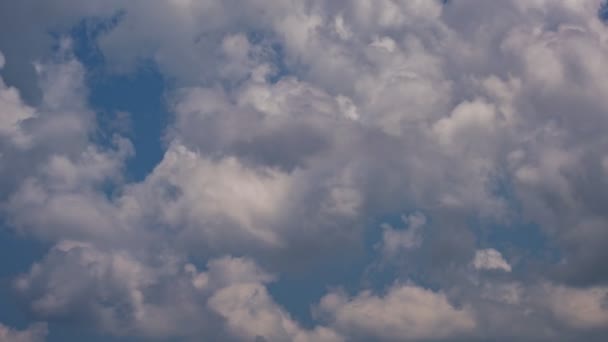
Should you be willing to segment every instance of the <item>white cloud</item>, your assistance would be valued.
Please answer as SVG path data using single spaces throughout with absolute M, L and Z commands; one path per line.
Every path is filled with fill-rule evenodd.
M 235 158 L 229 157 L 215 160 L 201 156 L 182 145 L 174 144 L 166 153 L 163 160 L 145 182 L 132 188 L 123 199 L 123 203 L 131 203 L 135 206 L 137 215 L 152 216 L 162 224 L 172 227 L 169 233 L 206 247 L 219 252 L 228 250 L 236 246 L 252 245 L 271 249 L 281 247 L 283 243 L 282 238 L 273 228 L 273 220 L 279 215 L 291 185 L 290 176 L 271 168 L 251 169 Z
M 455 338 L 459 336 L 465 336 L 475 330 L 476 324 L 474 316 L 468 308 L 456 308 L 449 302 L 444 294 L 435 292 L 411 285 L 395 285 L 383 296 L 379 297 L 368 291 L 364 291 L 353 298 L 349 298 L 338 292 L 331 293 L 323 297 L 319 305 L 320 312 L 340 331 L 357 339 L 392 340 L 427 340 L 449 338 Z
M 5 218 L 11 222 L 15 228 L 26 235 L 47 239 L 81 238 L 86 235 L 99 237 L 110 232 L 105 229 L 114 226 L 107 202 L 104 195 L 98 192 L 105 185 L 122 181 L 123 163 L 133 152 L 129 142 L 119 137 L 114 138 L 114 146 L 106 148 L 100 147 L 88 140 L 89 135 L 95 127 L 94 114 L 87 105 L 83 66 L 72 56 L 68 40 L 64 42 L 55 57 L 37 66 L 40 85 L 44 95 L 41 103 L 34 107 L 24 104 L 20 93 L 14 88 L 0 87 L 0 101 L 4 101 L 0 109 L 7 111 L 3 118 L 0 134 L 9 133 L 9 140 L 0 140 L 0 154 L 3 160 L 0 170 L 0 190 Z
M 223 288 L 214 294 L 209 300 L 210 308 L 224 317 L 231 332 L 242 340 L 254 340 L 260 336 L 267 341 L 304 341 L 335 342 L 345 340 L 328 328 L 318 327 L 311 331 L 304 330 L 293 321 L 286 312 L 276 305 L 270 297 L 265 287 L 259 284 L 251 283 L 244 283 Z
M 258 336 L 271 340 L 318 341 L 342 341 L 339 335 L 327 328 L 318 327 L 310 331 L 300 327 L 268 294 L 265 284 L 274 280 L 273 276 L 263 271 L 251 259 L 226 257 L 208 261 L 205 271 L 200 271 L 192 264 L 184 264 L 178 256 L 168 254 L 136 256 L 125 250 L 105 250 L 84 242 L 64 241 L 55 246 L 42 262 L 34 265 L 28 273 L 21 276 L 15 281 L 15 287 L 19 294 L 30 301 L 30 309 L 35 315 L 49 319 L 85 319 L 84 324 L 110 334 L 160 338 L 172 336 L 190 337 L 203 336 L 221 336 L 222 330 L 240 340 L 253 339 Z
M 473 266 L 478 270 L 501 270 L 507 272 L 511 272 L 512 268 L 499 251 L 490 248 L 490 249 L 477 250 L 474 257 L 473 262 Z
M 599 1 L 546 0 L 472 1 L 352 1 L 340 3 L 324 0 L 305 2 L 256 0 L 237 4 L 232 1 L 59 1 L 41 3 L 27 0 L 0 6 L 0 30 L 21 33 L 26 39 L 0 38 L 7 62 L 0 53 L 0 206 L 2 217 L 19 233 L 59 244 L 18 282 L 20 291 L 35 313 L 51 318 L 82 316 L 100 330 L 121 335 L 210 337 L 216 329 L 236 339 L 336 340 L 356 333 L 378 339 L 438 339 L 470 334 L 495 339 L 501 334 L 520 340 L 556 331 L 573 334 L 606 328 L 604 297 L 606 246 L 606 112 L 608 33 L 596 14 Z M 163 159 L 143 182 L 124 184 L 124 163 L 133 153 L 130 143 L 118 136 L 111 146 L 101 146 L 91 138 L 96 133 L 95 112 L 89 107 L 85 68 L 72 56 L 70 40 L 61 40 L 53 57 L 46 49 L 49 33 L 64 30 L 88 16 L 105 17 L 121 12 L 114 26 L 101 33 L 98 42 L 109 71 L 129 72 L 142 60 L 152 60 L 166 79 L 172 118 Z M 333 291 L 321 301 L 331 326 L 306 329 L 271 297 L 265 285 L 281 276 L 259 270 L 258 263 L 275 271 L 301 272 L 303 263 L 314 268 L 363 252 L 368 222 L 403 209 L 424 211 L 405 218 L 406 229 L 384 226 L 380 251 L 390 260 L 407 251 L 413 259 L 398 267 L 396 279 L 416 275 L 440 289 L 436 293 L 411 285 L 391 287 L 383 297 L 365 291 L 352 298 Z M 525 273 L 518 282 L 502 284 L 482 270 L 512 271 L 510 263 L 495 249 L 474 250 L 477 230 L 470 227 L 472 221 L 490 230 L 496 223 L 533 222 L 562 258 L 556 265 L 526 254 L 526 246 L 515 246 L 508 259 L 523 265 L 542 263 L 538 276 L 552 285 L 541 291 Z M 32 84 L 27 67 L 38 78 L 41 102 L 29 101 Z M 192 259 L 208 265 L 199 270 Z M 462 308 L 447 300 L 456 296 Z M 513 332 L 499 328 L 513 323 Z

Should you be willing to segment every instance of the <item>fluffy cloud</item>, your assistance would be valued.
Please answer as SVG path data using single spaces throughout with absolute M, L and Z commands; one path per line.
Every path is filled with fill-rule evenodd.
M 116 222 L 113 206 L 103 193 L 104 186 L 121 183 L 124 161 L 134 153 L 130 141 L 115 135 L 107 147 L 100 146 L 90 138 L 96 128 L 94 113 L 87 107 L 87 92 L 84 82 L 84 69 L 71 53 L 71 41 L 62 39 L 59 52 L 51 61 L 36 64 L 43 93 L 42 103 L 33 108 L 23 102 L 18 91 L 13 88 L 6 88 L 6 98 L 12 103 L 2 108 L 16 114 L 11 124 L 6 127 L 10 139 L 0 140 L 0 155 L 6 162 L 0 168 L 3 179 L 0 183 L 0 192 L 3 202 L 1 207 L 14 228 L 24 234 L 54 241 L 71 238 L 115 236 L 121 225 Z
M 247 340 L 259 337 L 268 340 L 321 341 L 342 341 L 341 336 L 329 329 L 321 327 L 309 331 L 299 326 L 269 295 L 265 285 L 274 280 L 273 276 L 265 272 L 249 259 L 228 257 L 210 260 L 203 271 L 199 271 L 195 265 L 183 262 L 180 258 L 165 252 L 154 255 L 135 255 L 125 250 L 104 250 L 83 242 L 63 241 L 55 246 L 42 262 L 33 265 L 29 273 L 20 276 L 15 283 L 16 291 L 28 299 L 30 312 L 47 319 L 69 318 L 112 335 L 140 336 L 158 338 L 176 336 L 187 338 L 202 336 L 225 339 Z
M 319 308 L 320 312 L 327 317 L 332 324 L 355 340 L 426 340 L 448 338 L 457 338 L 473 331 L 476 325 L 475 319 L 468 308 L 456 308 L 450 304 L 445 295 L 411 285 L 396 285 L 388 290 L 384 296 L 380 297 L 366 291 L 359 294 L 353 298 L 349 298 L 341 293 L 331 293 L 322 298 Z
M 599 1 L 390 1 L 246 1 L 91 1 L 57 0 L 48 5 L 26 0 L 0 9 L 0 72 L 0 214 L 15 232 L 53 245 L 46 256 L 16 280 L 16 289 L 32 313 L 51 322 L 77 317 L 91 329 L 116 335 L 247 340 L 337 341 L 353 339 L 398 340 L 453 339 L 518 340 L 601 339 L 608 326 L 604 305 L 608 275 L 602 266 L 607 255 L 606 138 L 608 30 L 598 16 Z M 84 24 L 101 23 L 91 42 L 103 57 L 103 72 L 130 73 L 149 60 L 167 80 L 165 98 L 172 117 L 164 135 L 164 157 L 141 182 L 125 182 L 125 162 L 136 152 L 126 138 L 102 130 L 88 101 L 91 71 L 74 57 L 72 40 L 50 38 L 47 32 L 66 32 L 84 19 Z M 308 276 L 315 286 L 326 287 L 321 270 L 366 269 L 362 277 L 395 284 L 380 295 L 378 289 L 361 291 L 351 272 L 344 270 L 344 285 L 355 297 L 332 289 L 320 299 L 317 312 L 325 326 L 299 323 L 272 295 L 268 283 L 281 281 L 282 274 Z M 374 224 L 403 211 L 405 228 Z M 529 226 L 539 227 L 539 242 L 526 243 Z M 477 245 L 496 245 L 510 260 L 494 249 L 477 250 Z M 378 259 L 389 268 L 372 268 Z M 4 328 L 5 334 L 29 335 Z M 27 39 L 13 39 L 16 31 Z
M 142 209 L 160 210 L 162 217 L 159 219 L 169 227 L 180 227 L 184 230 L 183 234 L 190 239 L 196 239 L 212 248 L 226 251 L 227 244 L 244 245 L 251 243 L 263 245 L 267 248 L 280 247 L 283 242 L 270 225 L 271 219 L 278 215 L 290 186 L 290 178 L 279 171 L 271 169 L 252 170 L 234 158 L 215 160 L 205 158 L 181 145 L 175 145 L 168 150 L 164 159 L 141 187 L 133 190 L 133 198 L 142 205 L 150 199 L 158 199 L 153 208 L 149 206 Z
M 221 289 L 209 299 L 209 304 L 212 310 L 226 319 L 228 327 L 232 334 L 243 340 L 250 340 L 261 339 L 265 341 L 318 341 L 322 342 L 343 341 L 342 337 L 330 329 L 319 327 L 311 331 L 303 330 L 285 312 L 272 301 L 265 287 L 258 284 L 251 283 L 234 285 Z
M 482 250 L 478 250 L 475 252 L 475 256 L 473 260 L 473 265 L 476 269 L 481 270 L 501 270 L 507 272 L 511 272 L 512 269 L 508 262 L 504 259 L 501 253 L 494 249 L 486 249 Z

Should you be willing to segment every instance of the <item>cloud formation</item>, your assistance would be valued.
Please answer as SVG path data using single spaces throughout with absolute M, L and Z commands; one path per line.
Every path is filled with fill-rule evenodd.
M 449 303 L 444 294 L 435 292 L 411 285 L 398 285 L 389 289 L 385 296 L 379 297 L 366 290 L 350 300 L 340 293 L 330 293 L 321 299 L 320 309 L 339 330 L 350 336 L 350 340 L 398 340 L 409 341 L 420 340 L 455 339 L 468 334 L 475 329 L 476 322 L 468 309 L 456 309 Z
M 0 215 L 3 229 L 49 246 L 45 256 L 9 281 L 29 316 L 56 325 L 77 324 L 94 333 L 150 339 L 204 339 L 228 341 L 429 341 L 561 341 L 602 341 L 608 334 L 606 247 L 608 242 L 607 149 L 608 29 L 602 17 L 606 5 L 599 1 L 454 0 L 450 1 L 230 1 L 90 1 L 56 0 L 44 4 L 26 0 L 12 5 L 0 4 L 0 32 L 21 32 L 23 39 L 0 33 Z M 171 116 L 162 134 L 163 157 L 141 182 L 128 179 L 128 162 L 136 153 L 127 131 L 102 124 L 102 111 L 90 103 L 99 74 L 132 76 L 150 65 L 164 77 L 164 103 Z M 47 327 L 39 324 L 21 332 L 0 325 L 0 341 L 43 341 Z M 101 67 L 81 56 L 85 37 L 90 42 L 83 49 L 100 56 Z M 305 286 L 316 294 L 293 311 Z M 287 299 L 273 292 L 294 280 Z M 75 34 L 78 24 L 94 29 Z M 131 125 L 146 121 L 134 113 Z

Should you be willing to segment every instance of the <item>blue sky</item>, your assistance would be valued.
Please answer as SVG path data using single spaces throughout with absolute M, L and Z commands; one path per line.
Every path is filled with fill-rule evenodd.
M 0 342 L 129 341 L 604 341 L 608 335 L 608 275 L 604 266 L 608 236 L 608 156 L 604 131 L 608 128 L 607 3 L 600 1 L 392 1 L 214 1 L 171 0 L 133 1 L 0 1 Z

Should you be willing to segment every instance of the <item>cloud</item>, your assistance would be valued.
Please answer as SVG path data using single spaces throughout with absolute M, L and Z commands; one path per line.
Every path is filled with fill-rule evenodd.
M 561 322 L 579 329 L 605 329 L 608 325 L 608 310 L 606 307 L 606 302 L 608 298 L 608 289 L 604 287 L 598 287 L 587 289 L 568 288 L 563 286 L 547 286 L 546 288 L 548 305 L 553 313 Z
M 420 247 L 422 240 L 422 230 L 426 222 L 426 217 L 420 213 L 415 213 L 408 216 L 403 215 L 401 219 L 406 226 L 406 228 L 402 230 L 398 230 L 387 224 L 382 225 L 383 230 L 381 247 L 382 251 L 386 258 L 395 258 L 398 254 L 408 250 Z
M 529 281 L 525 282 L 498 280 L 484 280 L 482 284 L 474 285 L 475 291 L 481 291 L 483 300 L 479 301 L 476 307 L 476 318 L 479 324 L 485 327 L 476 332 L 481 340 L 490 336 L 499 336 L 504 340 L 510 340 L 516 338 L 527 340 L 568 340 L 582 336 L 593 341 L 600 341 L 605 337 L 607 325 L 605 321 L 607 312 L 604 304 L 607 292 L 605 287 L 580 288 L 570 287 L 554 283 Z
M 597 17 L 602 1 L 388 1 L 281 1 L 91 1 L 57 0 L 48 5 L 25 0 L 9 8 L 0 4 L 0 214 L 11 230 L 55 247 L 15 281 L 17 291 L 35 318 L 82 323 L 89 329 L 117 335 L 163 338 L 329 341 L 365 339 L 591 340 L 603 337 L 608 325 L 603 303 L 608 275 L 603 265 L 607 255 L 606 121 L 608 78 L 604 60 L 608 52 L 606 25 Z M 167 79 L 165 97 L 171 116 L 164 137 L 164 157 L 142 181 L 130 182 L 125 177 L 126 162 L 136 152 L 121 130 L 104 132 L 88 99 L 97 74 L 130 73 L 142 66 L 142 60 L 153 65 Z M 305 325 L 274 299 L 269 284 L 282 282 L 286 273 L 317 289 L 335 285 L 348 288 L 354 297 L 331 289 L 320 298 L 319 319 Z M 77 23 L 106 25 L 89 39 L 103 57 L 103 69 L 93 70 L 74 56 L 78 41 L 49 37 L 48 32 L 66 33 Z M 404 228 L 374 223 L 405 211 Z M 527 224 L 538 227 L 541 242 L 528 243 Z M 371 267 L 379 260 L 391 262 L 388 269 Z M 498 245 L 508 258 L 493 248 L 477 250 L 478 246 Z M 320 276 L 329 268 L 335 278 Z M 147 119 L 133 116 L 131 125 Z M 368 282 L 380 288 L 362 290 Z
M 0 78 L 0 100 L 2 111 L 0 126 L 0 137 L 19 147 L 25 147 L 28 143 L 28 138 L 20 127 L 21 122 L 34 116 L 34 109 L 28 106 L 23 102 L 17 89 L 6 85 L 3 79 Z M 0 70 L 5 66 L 5 56 L 0 52 Z
M 170 227 L 179 227 L 183 232 L 185 238 L 196 240 L 218 250 L 226 250 L 230 244 L 243 246 L 251 243 L 277 249 L 283 243 L 277 233 L 273 231 L 270 222 L 280 211 L 290 185 L 290 178 L 279 171 L 269 169 L 251 170 L 234 157 L 215 161 L 201 156 L 183 146 L 170 147 L 164 159 L 141 187 L 133 190 L 133 198 L 141 203 L 152 200 L 158 202 L 148 204 L 143 210 L 159 210 L 159 218 L 162 222 Z M 150 197 L 156 194 L 167 194 L 162 197 Z
M 0 5 L 1 20 L 3 24 L 3 31 L 0 35 L 0 45 L 6 58 L 6 67 L 3 71 L 3 75 L 8 84 L 15 86 L 20 89 L 28 104 L 40 103 L 43 91 L 38 86 L 38 78 L 34 63 L 42 59 L 48 58 L 53 55 L 54 35 L 49 33 L 62 34 L 86 18 L 93 17 L 108 17 L 116 12 L 118 3 L 113 1 L 103 2 L 96 1 L 86 4 L 71 0 L 61 0 L 50 3 L 41 4 L 31 0 L 27 0 L 14 5 L 4 4 Z M 20 35 L 24 40 L 13 39 L 16 34 Z M 35 12 L 30 11 L 35 7 Z
M 250 283 L 229 286 L 220 290 L 209 299 L 210 308 L 219 314 L 227 320 L 228 329 L 236 336 L 243 340 L 250 340 L 261 338 L 267 341 L 275 340 L 280 341 L 320 341 L 325 342 L 336 341 L 345 341 L 342 337 L 330 329 L 322 327 L 318 327 L 311 331 L 304 330 L 295 322 L 279 307 L 273 302 L 264 286 Z
M 508 262 L 504 259 L 501 253 L 494 249 L 485 249 L 483 250 L 478 250 L 475 252 L 475 256 L 473 260 L 473 266 L 478 270 L 501 270 L 507 272 L 511 272 L 512 269 Z
M 330 324 L 351 337 L 355 340 L 432 340 L 465 336 L 475 330 L 476 324 L 473 314 L 466 308 L 456 308 L 451 305 L 443 293 L 437 293 L 412 285 L 395 285 L 389 289 L 385 295 L 381 296 L 374 295 L 367 290 L 350 299 L 340 292 L 331 293 L 323 297 L 319 305 L 320 312 L 329 320 Z
M 8 87 L 0 81 L 0 99 L 3 113 L 0 125 L 0 152 L 6 161 L 0 169 L 3 177 L 0 187 L 4 198 L 13 191 L 23 180 L 37 172 L 39 165 L 46 162 L 46 158 L 53 155 L 61 155 L 70 157 L 86 149 L 89 135 L 95 127 L 94 114 L 87 106 L 87 94 L 84 85 L 84 68 L 74 57 L 71 51 L 71 41 L 62 39 L 60 48 L 52 59 L 37 63 L 36 69 L 40 86 L 44 93 L 42 101 L 38 106 L 33 107 L 25 103 L 19 90 L 13 87 Z
M 0 323 L 0 342 L 42 342 L 46 340 L 45 338 L 47 334 L 48 330 L 46 324 L 40 323 L 29 326 L 26 330 L 16 330 L 6 326 Z
M 125 250 L 104 250 L 83 242 L 63 241 L 55 246 L 41 263 L 34 264 L 29 272 L 19 277 L 15 282 L 15 288 L 20 295 L 28 300 L 31 313 L 52 320 L 60 318 L 77 321 L 82 324 L 116 336 L 141 336 L 151 338 L 161 338 L 173 336 L 188 338 L 199 336 L 224 339 L 233 338 L 240 340 L 261 337 L 271 340 L 322 341 L 341 341 L 340 336 L 327 328 L 319 327 L 309 331 L 299 326 L 269 295 L 265 284 L 275 280 L 273 276 L 263 271 L 251 259 L 227 257 L 210 260 L 202 272 L 192 263 L 184 263 L 177 255 L 165 254 L 137 256 Z
M 101 146 L 89 139 L 96 128 L 94 113 L 88 108 L 83 66 L 73 58 L 70 40 L 63 40 L 61 48 L 53 60 L 36 65 L 44 98 L 38 107 L 31 107 L 23 102 L 16 88 L 5 88 L 3 99 L 10 101 L 3 109 L 8 111 L 5 133 L 10 134 L 8 140 L 0 140 L 0 154 L 7 162 L 0 169 L 3 179 L 0 183 L 0 192 L 3 200 L 2 209 L 14 228 L 25 235 L 55 241 L 63 239 L 107 236 L 120 230 L 120 225 L 114 217 L 114 208 L 103 193 L 102 187 L 123 182 L 123 163 L 134 153 L 130 141 L 117 135 L 112 138 L 107 147 Z

